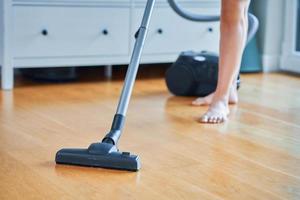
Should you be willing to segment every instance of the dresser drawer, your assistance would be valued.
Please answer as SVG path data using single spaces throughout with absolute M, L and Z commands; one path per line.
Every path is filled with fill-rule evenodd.
M 219 42 L 219 22 L 202 23 L 189 21 L 180 17 L 172 10 L 168 7 L 158 7 L 154 10 L 151 21 L 146 44 L 145 43 L 144 54 L 171 54 L 178 53 L 185 50 L 193 50 L 198 51 L 205 50 L 209 51 L 218 52 Z M 219 10 L 218 8 L 205 9 L 201 8 L 189 8 L 189 10 L 199 13 L 203 13 L 212 14 L 210 13 L 218 14 Z M 142 8 L 136 10 L 135 17 L 135 28 L 137 28 L 140 21 L 140 17 L 142 16 L 143 10 Z
M 58 57 L 100 56 L 127 55 L 129 51 L 129 45 L 128 40 L 130 29 L 130 11 L 129 7 L 114 7 L 113 9 L 108 7 L 80 7 L 72 6 L 68 7 L 58 6 L 14 6 L 14 57 Z

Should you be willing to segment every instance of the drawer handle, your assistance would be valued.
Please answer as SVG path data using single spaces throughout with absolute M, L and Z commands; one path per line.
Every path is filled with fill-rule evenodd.
M 157 31 L 158 34 L 163 34 L 163 31 L 160 27 Z
M 48 31 L 45 29 L 44 28 L 41 32 L 41 33 L 43 36 L 47 36 L 48 35 Z
M 102 32 L 103 35 L 108 35 L 108 33 L 109 33 L 107 29 L 104 29 Z
M 214 30 L 212 27 L 210 27 L 206 30 L 208 30 L 208 32 L 212 33 Z

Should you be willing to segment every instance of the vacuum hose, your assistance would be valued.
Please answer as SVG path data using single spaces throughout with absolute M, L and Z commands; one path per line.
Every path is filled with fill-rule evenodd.
M 213 22 L 221 20 L 219 15 L 213 15 L 209 16 L 197 14 L 190 12 L 182 8 L 176 1 L 177 0 L 168 0 L 168 2 L 171 8 L 180 16 L 186 19 L 191 21 L 202 22 Z M 248 32 L 247 43 L 251 40 L 252 40 L 256 33 L 259 27 L 259 22 L 258 20 L 253 14 L 249 13 L 248 16 L 249 25 Z
M 188 20 L 202 22 L 212 22 L 221 20 L 219 15 L 212 16 L 208 16 L 196 14 L 188 11 L 179 6 L 176 0 L 168 0 L 168 2 L 172 9 L 179 15 L 184 18 Z

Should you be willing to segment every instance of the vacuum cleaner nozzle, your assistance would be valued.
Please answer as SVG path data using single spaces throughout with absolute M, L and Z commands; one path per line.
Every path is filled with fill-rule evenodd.
M 90 145 L 87 149 L 62 149 L 57 152 L 55 160 L 58 164 L 78 165 L 81 166 L 97 167 L 115 169 L 133 171 L 138 171 L 140 168 L 140 161 L 138 156 L 132 155 L 128 152 L 120 152 L 114 144 L 102 142 L 103 143 L 94 143 Z

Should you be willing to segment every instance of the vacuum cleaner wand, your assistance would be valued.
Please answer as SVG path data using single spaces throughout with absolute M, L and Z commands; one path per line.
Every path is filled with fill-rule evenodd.
M 125 170 L 134 171 L 138 171 L 140 168 L 140 161 L 138 155 L 132 155 L 128 152 L 120 152 L 117 147 L 117 144 L 122 132 L 124 126 L 126 113 L 127 113 L 129 103 L 141 58 L 142 51 L 145 41 L 150 20 L 154 6 L 156 0 L 148 0 L 146 6 L 141 25 L 136 35 L 136 40 L 131 59 L 127 72 L 122 92 L 120 98 L 116 113 L 114 117 L 110 132 L 105 136 L 101 143 L 93 143 L 86 149 L 62 149 L 57 152 L 55 160 L 57 164 L 64 164 L 97 167 Z

